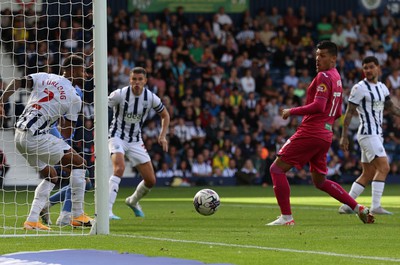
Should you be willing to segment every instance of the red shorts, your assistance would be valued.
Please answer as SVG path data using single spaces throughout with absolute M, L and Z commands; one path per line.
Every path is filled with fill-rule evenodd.
M 298 169 L 303 168 L 308 162 L 310 165 L 310 172 L 317 172 L 326 175 L 327 173 L 327 154 L 329 150 L 331 143 L 330 143 L 318 138 L 302 137 L 297 136 L 289 138 L 286 142 L 278 152 L 278 156 L 286 163 L 294 166 Z

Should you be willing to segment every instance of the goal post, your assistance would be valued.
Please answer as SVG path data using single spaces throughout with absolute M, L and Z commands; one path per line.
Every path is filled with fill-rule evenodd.
M 95 142 L 96 158 L 95 177 L 96 175 L 95 190 L 96 223 L 92 229 L 91 234 L 109 234 L 108 192 L 108 168 L 108 136 L 108 131 L 107 90 L 106 84 L 108 84 L 107 75 L 107 41 L 105 40 L 107 35 L 107 10 L 106 1 L 93 1 L 94 11 L 94 73 L 96 77 L 94 80 L 95 114 Z
M 21 88 L 7 101 L 7 118 L 0 120 L 0 196 L 0 236 L 74 235 L 109 234 L 108 205 L 108 181 L 110 168 L 109 164 L 107 139 L 108 125 L 107 98 L 107 16 L 107 1 L 73 0 L 60 1 L 46 0 L 0 0 L 1 21 L 0 34 L 0 91 L 15 78 L 38 72 L 45 72 L 59 74 L 63 60 L 72 53 L 83 56 L 89 75 L 88 80 L 81 84 L 83 107 L 72 144 L 74 148 L 82 154 L 88 163 L 88 175 L 94 185 L 94 189 L 86 191 L 84 209 L 88 215 L 95 218 L 95 224 L 91 229 L 87 228 L 77 229 L 70 226 L 57 225 L 56 220 L 63 208 L 63 202 L 59 203 L 50 208 L 51 231 L 28 231 L 23 229 L 23 224 L 29 213 L 36 187 L 42 180 L 36 170 L 28 165 L 25 159 L 16 150 L 14 142 L 14 123 L 24 108 L 30 93 Z M 55 187 L 51 195 L 68 185 L 67 174 L 59 172 L 63 178 Z

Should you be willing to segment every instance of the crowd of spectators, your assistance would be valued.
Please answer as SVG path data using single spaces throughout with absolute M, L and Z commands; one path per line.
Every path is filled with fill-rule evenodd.
M 361 59 L 368 55 L 376 55 L 382 66 L 382 80 L 390 89 L 395 102 L 400 104 L 399 47 L 400 36 L 399 23 L 386 9 L 382 14 L 374 11 L 367 15 L 355 14 L 350 10 L 343 14 L 338 14 L 334 11 L 322 16 L 319 21 L 311 21 L 308 17 L 306 8 L 279 10 L 274 7 L 270 10 L 260 10 L 253 17 L 247 10 L 235 23 L 222 7 L 212 16 L 198 15 L 194 18 L 185 13 L 183 6 L 174 10 L 164 9 L 160 14 L 146 14 L 136 10 L 130 15 L 124 10 L 108 10 L 109 84 L 110 91 L 127 84 L 129 69 L 135 66 L 143 66 L 149 74 L 148 87 L 159 95 L 168 109 L 172 118 L 170 133 L 171 148 L 168 154 L 163 154 L 157 145 L 156 136 L 158 132 L 157 123 L 152 120 L 144 129 L 143 134 L 147 148 L 153 159 L 158 177 L 177 178 L 185 185 L 190 182 L 205 183 L 213 177 L 235 177 L 238 184 L 270 184 L 268 168 L 279 149 L 294 132 L 301 121 L 301 117 L 294 117 L 284 120 L 280 117 L 281 108 L 289 108 L 304 104 L 306 89 L 315 74 L 314 48 L 320 40 L 332 40 L 340 47 L 337 67 L 343 79 L 345 99 L 343 106 L 344 111 L 351 87 L 361 79 Z M 351 182 L 360 174 L 360 158 L 358 145 L 354 138 L 358 123 L 356 116 L 351 127 L 352 147 L 350 152 L 341 151 L 338 143 L 341 121 L 335 125 L 335 137 L 328 157 L 329 165 L 328 177 L 340 182 Z M 397 174 L 400 149 L 400 133 L 398 129 L 399 120 L 385 114 L 385 144 L 392 167 L 392 174 Z M 292 170 L 288 175 L 292 183 L 309 183 L 308 170 Z M 183 178 L 181 172 L 186 172 Z
M 161 98 L 172 118 L 169 132 L 170 150 L 164 154 L 157 143 L 158 127 L 157 115 L 152 115 L 150 120 L 144 125 L 143 134 L 145 145 L 151 157 L 158 177 L 167 179 L 173 185 L 209 184 L 214 179 L 235 178 L 238 184 L 270 185 L 269 167 L 278 150 L 295 131 L 302 117 L 291 117 L 287 120 L 282 120 L 280 110 L 304 104 L 307 87 L 315 74 L 315 45 L 322 40 L 332 40 L 340 47 L 337 67 L 343 79 L 344 91 L 343 111 L 346 106 L 351 87 L 362 78 L 361 61 L 365 56 L 375 55 L 382 65 L 382 80 L 389 87 L 394 104 L 400 105 L 400 20 L 392 16 L 388 10 L 380 13 L 373 9 L 369 14 L 355 14 L 350 9 L 344 14 L 337 14 L 334 9 L 316 22 L 308 18 L 306 7 L 281 9 L 273 7 L 269 10 L 259 9 L 255 15 L 247 11 L 234 21 L 222 6 L 215 14 L 186 14 L 183 6 L 173 10 L 165 9 L 157 14 L 142 13 L 138 9 L 129 14 L 126 10 L 113 10 L 109 7 L 107 13 L 108 35 L 108 92 L 129 84 L 129 70 L 135 66 L 144 67 L 148 74 L 148 87 Z M 16 60 L 19 65 L 26 66 L 26 71 L 53 70 L 39 67 L 40 58 L 29 59 L 29 56 L 39 56 L 45 53 L 43 65 L 56 67 L 64 54 L 72 49 L 84 52 L 90 64 L 92 49 L 91 40 L 91 16 L 84 16 L 85 19 L 64 21 L 65 26 L 79 27 L 86 30 L 65 32 L 57 29 L 49 35 L 54 37 L 45 44 L 28 42 L 25 49 L 36 51 Z M 351 126 L 351 151 L 345 152 L 339 148 L 340 119 L 334 126 L 335 135 L 328 158 L 329 164 L 328 177 L 339 182 L 352 182 L 361 172 L 359 148 L 354 136 L 359 122 L 355 116 Z M 385 146 L 391 166 L 391 174 L 399 176 L 400 146 L 400 120 L 385 114 L 384 129 Z M 310 183 L 307 168 L 290 171 L 288 175 L 291 183 Z M 20 48 L 16 43 L 14 46 L 16 57 Z M 62 48 L 50 53 L 51 46 Z M 92 97 L 86 102 L 92 105 Z
M 0 36 L 3 56 L 8 56 L 12 59 L 17 71 L 13 71 L 15 76 L 24 75 L 40 72 L 60 74 L 60 67 L 65 58 L 73 53 L 83 56 L 87 67 L 88 78 L 82 88 L 83 93 L 83 112 L 77 124 L 73 144 L 74 148 L 84 156 L 87 161 L 91 179 L 94 177 L 94 145 L 93 124 L 94 120 L 93 83 L 93 18 L 91 8 L 85 10 L 81 7 L 74 8 L 72 14 L 55 16 L 41 15 L 35 11 L 32 5 L 13 12 L 8 8 L 1 10 L 0 23 L 1 23 Z M 8 102 L 5 107 L 8 117 L 14 116 L 18 117 L 22 112 L 27 99 L 26 92 L 17 93 L 13 109 Z M 0 122 L 3 128 L 12 128 L 14 119 L 8 118 Z M 0 76 L 0 93 L 5 87 Z

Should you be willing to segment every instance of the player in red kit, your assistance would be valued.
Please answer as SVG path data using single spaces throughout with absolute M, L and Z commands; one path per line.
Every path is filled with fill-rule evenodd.
M 374 223 L 374 216 L 370 214 L 368 208 L 359 204 L 337 183 L 326 179 L 327 169 L 327 164 L 326 157 L 332 141 L 334 121 L 341 116 L 342 94 L 342 85 L 341 78 L 335 67 L 337 56 L 337 47 L 335 43 L 328 41 L 324 41 L 317 44 L 316 59 L 316 63 L 317 75 L 307 89 L 307 97 L 305 106 L 282 110 L 282 118 L 285 119 L 292 115 L 299 115 L 304 116 L 301 123 L 296 132 L 282 147 L 278 154 L 278 156 L 271 166 L 270 171 L 273 183 L 274 192 L 282 214 L 276 220 L 266 225 L 294 225 L 294 220 L 292 216 L 290 201 L 290 187 L 285 173 L 293 167 L 300 168 L 309 163 L 312 180 L 316 188 L 320 189 L 339 201 L 350 206 L 364 223 Z

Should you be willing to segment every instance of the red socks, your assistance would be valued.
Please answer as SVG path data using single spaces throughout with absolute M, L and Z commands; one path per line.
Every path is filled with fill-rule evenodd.
M 271 175 L 273 184 L 274 193 L 281 210 L 281 214 L 286 215 L 291 215 L 290 196 L 290 187 L 287 179 L 286 174 L 283 170 L 274 163 L 273 163 L 270 168 Z M 357 206 L 357 202 L 337 183 L 330 180 L 326 180 L 321 183 L 314 185 L 319 189 L 327 193 L 332 197 L 344 204 L 348 205 L 353 209 Z
M 274 192 L 279 206 L 280 206 L 281 214 L 286 215 L 291 215 L 290 196 L 290 187 L 287 179 L 286 174 L 283 170 L 274 163 L 270 166 L 270 171 L 272 179 Z
M 332 197 L 341 202 L 349 206 L 353 209 L 357 206 L 357 202 L 337 183 L 330 180 L 325 180 L 325 181 L 319 184 L 314 184 L 317 188 L 327 193 Z

